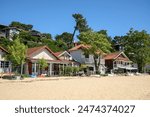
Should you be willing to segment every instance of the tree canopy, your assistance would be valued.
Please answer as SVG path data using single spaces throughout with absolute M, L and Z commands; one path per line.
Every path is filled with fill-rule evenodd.
M 80 14 L 72 14 L 72 16 L 75 20 L 75 24 L 76 23 L 74 27 L 74 30 L 72 35 L 72 39 L 73 41 L 76 31 L 79 31 L 79 33 L 84 32 L 91 30 L 91 28 L 89 28 L 88 24 L 87 26 L 87 22 L 86 19 Z
M 138 64 L 138 68 L 140 72 L 143 72 L 144 68 L 145 65 L 150 63 L 150 34 L 148 34 L 145 30 L 141 31 L 130 29 L 128 33 L 126 35 L 120 36 L 115 36 L 113 39 L 108 35 L 107 30 L 103 30 L 95 31 L 95 32 L 89 27 L 87 23 L 86 18 L 83 17 L 82 14 L 76 13 L 71 15 L 75 19 L 75 24 L 73 34 L 68 32 L 63 32 L 62 34 L 58 35 L 55 36 L 55 39 L 53 39 L 51 34 L 49 33 L 41 33 L 40 31 L 34 30 L 33 29 L 33 25 L 29 24 L 26 24 L 15 21 L 11 22 L 10 27 L 15 27 L 21 29 L 19 35 L 15 35 L 14 38 L 14 42 L 9 40 L 9 39 L 2 37 L 0 39 L 0 46 L 2 46 L 7 49 L 11 47 L 15 43 L 16 38 L 19 38 L 16 36 L 19 36 L 20 43 L 19 41 L 18 43 L 26 45 L 28 48 L 40 46 L 45 45 L 52 49 L 54 52 L 67 50 L 73 47 L 74 45 L 73 43 L 75 34 L 78 30 L 79 34 L 77 37 L 78 37 L 79 41 L 79 43 L 83 43 L 91 46 L 91 49 L 88 50 L 88 52 L 94 54 L 96 58 L 97 54 L 97 51 L 103 51 L 104 53 L 108 53 L 114 51 L 125 51 L 125 52 L 129 58 L 130 59 L 134 62 Z M 1 28 L 3 29 L 8 26 L 0 25 Z
M 88 32 L 82 32 L 78 37 L 82 44 L 83 43 L 85 45 L 89 46 L 87 47 L 89 48 L 85 49 L 85 53 L 92 54 L 94 58 L 94 59 L 95 66 L 97 73 L 100 65 L 100 59 L 101 55 L 103 55 L 105 53 L 110 53 L 111 47 L 111 43 L 109 43 L 109 42 L 106 37 L 106 36 L 100 33 L 95 32 L 91 31 L 86 31 Z M 96 60 L 98 59 L 99 61 Z
M 48 65 L 47 61 L 43 58 L 41 59 L 39 59 L 38 62 L 40 70 L 41 70 L 40 72 L 41 74 L 43 70 L 47 67 L 48 67 Z
M 55 41 L 62 42 L 63 45 L 61 46 L 65 46 L 62 48 L 66 50 L 69 49 L 73 46 L 72 41 L 73 41 L 72 38 L 72 34 L 67 32 L 65 32 L 60 35 L 56 35 L 55 39 L 57 40 Z
M 20 66 L 21 66 L 21 74 L 22 76 L 23 69 L 23 65 L 25 62 L 27 49 L 27 45 L 26 47 L 23 43 L 20 42 L 20 38 L 17 36 L 15 40 L 14 40 L 12 45 L 8 46 L 8 51 L 9 53 L 6 57 L 7 59 L 11 61 L 13 65 Z
M 10 22 L 12 23 L 8 26 L 13 27 L 14 27 L 28 31 L 32 30 L 33 26 L 34 25 L 28 24 L 24 24 L 19 22 L 13 21 L 14 22 Z
M 91 47 L 92 52 L 90 52 L 94 54 L 97 55 L 97 51 L 103 51 L 105 53 L 110 53 L 111 45 L 107 39 L 105 35 L 92 31 L 87 31 L 89 32 L 84 32 L 79 35 L 78 37 L 82 44 L 83 43 L 87 45 L 90 45 Z
M 124 42 L 124 50 L 128 57 L 134 62 L 138 64 L 139 73 L 140 72 L 144 72 L 144 66 L 149 63 L 150 63 L 150 36 L 145 30 L 139 31 L 132 29 L 129 30 L 129 31 L 124 37 L 122 41 Z

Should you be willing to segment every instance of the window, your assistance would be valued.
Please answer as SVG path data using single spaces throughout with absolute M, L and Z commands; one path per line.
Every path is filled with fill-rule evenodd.
M 83 54 L 85 55 L 85 58 L 89 58 L 89 54 L 85 53 L 87 54 Z
M 1 61 L 0 63 L 0 67 L 3 68 L 8 68 L 9 66 L 9 62 L 7 61 Z
M 8 68 L 9 66 L 9 62 L 7 62 L 9 61 L 5 62 L 5 68 Z
M 3 68 L 4 68 L 4 61 L 1 61 L 0 63 L 0 67 Z

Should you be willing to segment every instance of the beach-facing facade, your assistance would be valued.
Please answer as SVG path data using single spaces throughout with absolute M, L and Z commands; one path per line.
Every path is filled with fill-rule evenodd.
M 92 54 L 87 54 L 84 52 L 84 48 L 85 49 L 88 47 L 82 44 L 79 45 L 78 45 L 70 49 L 69 51 L 73 58 L 80 63 L 80 64 L 85 66 L 86 67 L 84 71 L 87 72 L 91 72 L 89 73 L 93 74 L 97 71 L 96 70 L 94 62 L 94 59 Z M 102 56 L 100 56 L 100 62 L 99 71 L 101 74 L 105 74 L 105 62 Z
M 68 54 L 70 53 L 64 52 L 60 52 L 54 53 L 51 49 L 46 46 L 40 46 L 42 47 L 29 48 L 27 51 L 27 61 L 25 65 L 25 72 L 26 74 L 30 74 L 30 75 L 32 74 L 37 75 L 41 74 L 40 71 L 38 61 L 41 59 L 47 60 L 46 61 L 48 65 L 49 66 L 45 68 L 42 72 L 42 74 L 45 74 L 49 76 L 57 75 L 61 75 L 61 71 L 63 71 L 62 68 L 63 70 L 65 66 L 76 66 L 78 65 L 77 62 L 73 61 L 72 56 Z M 64 60 L 63 58 L 64 56 Z
M 56 52 L 54 53 L 56 57 L 57 56 L 61 61 L 62 62 L 65 64 L 66 64 L 70 66 L 74 66 L 79 67 L 80 63 L 79 63 L 75 60 L 73 58 L 71 54 L 70 54 L 66 51 L 59 51 L 61 52 Z
M 10 61 L 7 61 L 4 57 L 4 55 L 8 54 L 7 50 L 0 46 L 0 73 L 6 73 L 11 72 L 11 65 Z
M 137 71 L 137 67 L 135 67 L 133 66 L 133 62 L 127 57 L 123 51 L 119 51 L 121 52 L 117 52 L 108 54 L 104 57 L 105 61 L 105 65 L 107 69 L 107 72 L 114 72 L 118 71 L 117 72 L 119 71 L 124 72 L 131 71 L 135 70 L 133 71 Z
M 26 62 L 24 65 L 24 74 L 28 74 L 37 76 L 38 75 L 44 74 L 48 76 L 61 75 L 63 75 L 65 70 L 66 65 L 67 66 L 74 67 L 80 67 L 78 66 L 84 67 L 83 69 L 84 73 L 86 73 L 95 74 L 96 72 L 93 55 L 89 54 L 85 54 L 84 49 L 87 47 L 83 45 L 78 45 L 69 50 L 69 52 L 65 51 L 58 52 L 54 53 L 51 49 L 46 46 L 36 47 L 32 48 L 28 48 L 26 58 Z M 105 72 L 109 73 L 116 72 L 116 73 L 125 72 L 137 71 L 137 67 L 133 66 L 134 65 L 132 61 L 126 56 L 124 52 L 120 51 L 122 52 L 117 52 L 108 54 L 102 57 L 101 55 L 100 60 L 99 72 L 102 74 L 105 74 Z M 8 73 L 12 72 L 11 62 L 6 60 L 4 57 L 5 54 L 10 54 L 2 47 L 0 47 L 0 73 Z M 41 71 L 40 67 L 39 62 L 40 59 L 44 59 L 48 65 L 45 69 Z

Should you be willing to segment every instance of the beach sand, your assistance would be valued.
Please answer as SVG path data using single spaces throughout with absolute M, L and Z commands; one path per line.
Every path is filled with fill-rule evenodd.
M 99 77 L 66 77 L 60 78 L 62 77 L 54 78 L 45 78 L 45 80 L 41 78 L 39 82 L 37 79 L 30 79 L 30 78 L 20 81 L 16 81 L 0 79 L 0 99 L 3 100 L 56 100 L 146 100 L 146 99 L 150 100 L 150 75 L 144 75 L 140 76 L 123 76 L 103 77 L 99 78 Z

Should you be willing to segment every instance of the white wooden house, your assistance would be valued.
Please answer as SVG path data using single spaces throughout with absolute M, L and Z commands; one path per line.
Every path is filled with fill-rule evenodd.
M 7 51 L 7 50 L 0 46 L 0 73 L 7 73 L 11 72 L 11 65 L 10 61 L 7 61 L 4 56 L 9 53 Z
M 85 72 L 95 73 L 96 71 L 94 61 L 93 55 L 91 54 L 85 54 L 84 49 L 88 47 L 82 44 L 81 44 L 79 45 L 78 45 L 70 49 L 69 51 L 73 58 L 74 59 L 82 65 L 86 66 Z M 102 56 L 100 58 L 100 62 L 99 71 L 101 74 L 105 74 L 105 62 Z
M 74 66 L 78 63 L 70 59 L 72 58 L 70 54 L 65 51 L 66 52 L 60 52 L 54 53 L 51 49 L 46 46 L 42 46 L 40 47 L 29 48 L 27 51 L 27 61 L 25 65 L 25 73 L 28 74 L 33 74 L 38 75 L 40 74 L 39 70 L 38 60 L 43 58 L 44 59 L 45 59 L 48 64 L 48 67 L 45 68 L 44 73 L 45 74 L 49 75 L 47 76 L 60 75 L 61 69 L 61 67 L 64 68 L 64 66 L 67 66 L 71 64 L 72 65 Z M 65 57 L 65 59 L 61 59 L 64 57 Z

